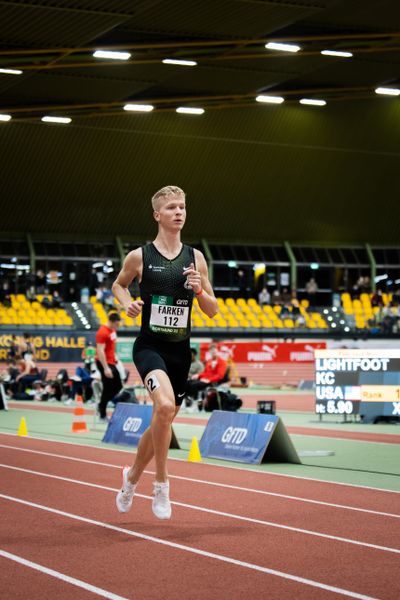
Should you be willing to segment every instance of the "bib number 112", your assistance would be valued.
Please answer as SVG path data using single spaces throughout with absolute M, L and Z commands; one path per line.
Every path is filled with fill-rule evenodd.
M 164 324 L 164 325 L 169 326 L 176 327 L 178 324 L 178 317 L 170 316 L 163 316 Z

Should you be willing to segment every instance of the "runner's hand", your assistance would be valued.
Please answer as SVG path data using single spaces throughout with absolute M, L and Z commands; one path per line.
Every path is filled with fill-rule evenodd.
M 108 368 L 104 369 L 104 375 L 108 378 L 113 378 L 113 373 L 110 367 L 106 367 Z
M 144 302 L 141 300 L 135 300 L 125 309 L 128 317 L 134 318 L 138 316 L 141 313 Z
M 195 294 L 198 294 L 202 289 L 201 276 L 200 272 L 195 269 L 194 263 L 190 263 L 190 267 L 184 270 L 183 275 L 187 276 L 187 282 L 189 287 L 193 290 Z

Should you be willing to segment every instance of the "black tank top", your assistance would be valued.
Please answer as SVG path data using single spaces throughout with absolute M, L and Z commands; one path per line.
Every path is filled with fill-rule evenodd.
M 191 314 L 194 292 L 186 287 L 186 278 L 183 274 L 184 270 L 189 267 L 191 263 L 195 263 L 194 252 L 193 248 L 183 244 L 181 251 L 173 260 L 166 259 L 157 249 L 154 244 L 150 243 L 142 247 L 143 263 L 142 279 L 139 285 L 141 298 L 143 301 L 141 335 L 149 336 L 169 342 L 177 342 L 182 341 L 190 337 L 191 319 Z

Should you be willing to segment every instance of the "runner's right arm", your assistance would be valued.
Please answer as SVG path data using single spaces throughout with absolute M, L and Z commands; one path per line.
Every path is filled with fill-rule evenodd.
M 126 257 L 121 270 L 117 278 L 111 287 L 114 295 L 125 310 L 128 316 L 132 318 L 136 317 L 141 312 L 143 304 L 143 300 L 133 300 L 128 289 L 133 280 L 141 277 L 142 267 L 142 251 L 141 248 L 131 251 Z

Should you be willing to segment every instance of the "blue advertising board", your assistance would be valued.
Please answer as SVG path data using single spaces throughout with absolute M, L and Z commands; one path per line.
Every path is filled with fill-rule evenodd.
M 200 450 L 202 456 L 252 464 L 258 464 L 269 461 L 299 463 L 301 462 L 282 422 L 278 416 L 267 414 L 250 414 L 222 411 L 213 411 L 199 444 Z
M 102 441 L 107 443 L 120 444 L 132 446 L 137 446 L 142 435 L 150 425 L 152 416 L 152 406 L 148 405 L 127 403 L 118 403 L 113 413 Z M 170 448 L 178 448 L 180 447 L 173 430 L 172 435 Z
M 152 406 L 148 405 L 130 404 L 118 403 L 113 413 L 102 441 L 109 443 L 130 445 L 137 446 L 141 437 L 150 424 L 152 413 Z

